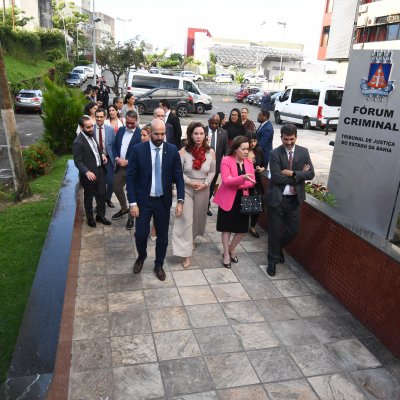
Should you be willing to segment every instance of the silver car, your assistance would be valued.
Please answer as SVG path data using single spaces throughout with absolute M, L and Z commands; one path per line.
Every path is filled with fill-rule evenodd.
M 36 111 L 42 114 L 42 108 L 43 96 L 41 90 L 22 90 L 15 96 L 15 110 L 17 113 L 23 110 L 27 110 Z
M 69 86 L 76 87 L 80 87 L 83 82 L 78 73 L 69 73 L 67 78 L 65 81 L 66 85 Z

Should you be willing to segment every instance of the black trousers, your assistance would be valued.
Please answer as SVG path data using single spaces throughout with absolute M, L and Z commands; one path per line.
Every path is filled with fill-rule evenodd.
M 281 203 L 276 207 L 268 206 L 268 264 L 278 263 L 280 259 L 281 249 L 289 244 L 294 238 L 299 231 L 300 223 L 300 206 L 297 199 L 297 196 L 289 196 L 287 197 L 283 197 Z
M 157 198 L 149 198 L 146 204 L 139 204 L 139 216 L 136 220 L 135 238 L 136 246 L 138 254 L 138 258 L 144 260 L 147 256 L 147 244 L 150 231 L 150 222 L 152 216 L 157 234 L 155 253 L 155 269 L 160 268 L 163 266 L 168 244 L 168 234 L 170 215 L 170 208 L 166 207 L 162 196 Z
M 93 217 L 93 198 L 96 198 L 97 215 L 104 217 L 105 215 L 106 190 L 105 175 L 103 167 L 98 167 L 97 178 L 95 181 L 90 181 L 85 175 L 81 175 L 81 181 L 84 191 L 84 203 L 85 213 L 87 218 Z

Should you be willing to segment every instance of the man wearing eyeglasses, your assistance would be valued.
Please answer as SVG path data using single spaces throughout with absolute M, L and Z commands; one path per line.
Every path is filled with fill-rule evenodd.
M 115 160 L 116 169 L 115 169 L 113 190 L 120 204 L 121 209 L 111 217 L 113 220 L 117 220 L 121 218 L 129 212 L 126 196 L 124 191 L 124 187 L 126 183 L 126 172 L 128 164 L 128 160 L 131 152 L 134 145 L 141 142 L 141 130 L 137 123 L 138 115 L 135 111 L 131 110 L 126 113 L 126 125 L 118 129 L 115 137 L 113 149 Z M 127 231 L 133 228 L 133 220 L 128 216 L 126 227 Z

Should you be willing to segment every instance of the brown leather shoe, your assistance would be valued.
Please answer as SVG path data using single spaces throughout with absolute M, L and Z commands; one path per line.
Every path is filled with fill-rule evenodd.
M 138 258 L 135 262 L 134 266 L 133 267 L 133 273 L 136 274 L 140 273 L 141 269 L 142 270 L 144 262 L 144 259 L 140 259 Z
M 162 267 L 160 268 L 155 269 L 155 273 L 157 277 L 160 281 L 165 281 L 166 277 L 165 271 L 164 271 Z

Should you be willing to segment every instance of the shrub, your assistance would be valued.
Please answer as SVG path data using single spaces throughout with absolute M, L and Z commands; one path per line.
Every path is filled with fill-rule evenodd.
M 55 48 L 55 49 L 48 50 L 46 53 L 46 58 L 47 56 L 48 61 L 53 62 L 63 59 L 64 55 L 63 51 L 62 51 L 59 49 Z
M 334 195 L 328 192 L 328 189 L 324 186 L 323 185 L 311 182 L 306 182 L 305 189 L 305 191 L 320 201 L 321 201 L 332 207 L 336 206 L 336 199 Z
M 56 84 L 60 85 L 64 85 L 64 82 L 68 73 L 73 69 L 73 65 L 65 59 L 62 59 L 55 62 L 55 78 L 54 80 Z
M 22 151 L 25 169 L 27 173 L 28 177 L 32 178 L 49 173 L 55 159 L 55 155 L 51 150 L 46 144 L 42 142 L 37 143 L 32 145 Z
M 44 99 L 43 106 L 44 111 L 43 120 L 45 129 L 43 139 L 56 154 L 66 154 L 71 152 L 72 142 L 76 136 L 76 132 L 78 120 L 82 115 L 84 106 L 87 102 L 82 92 L 78 89 L 72 89 L 57 85 L 49 80 L 46 80 L 45 84 L 46 90 L 43 95 Z

